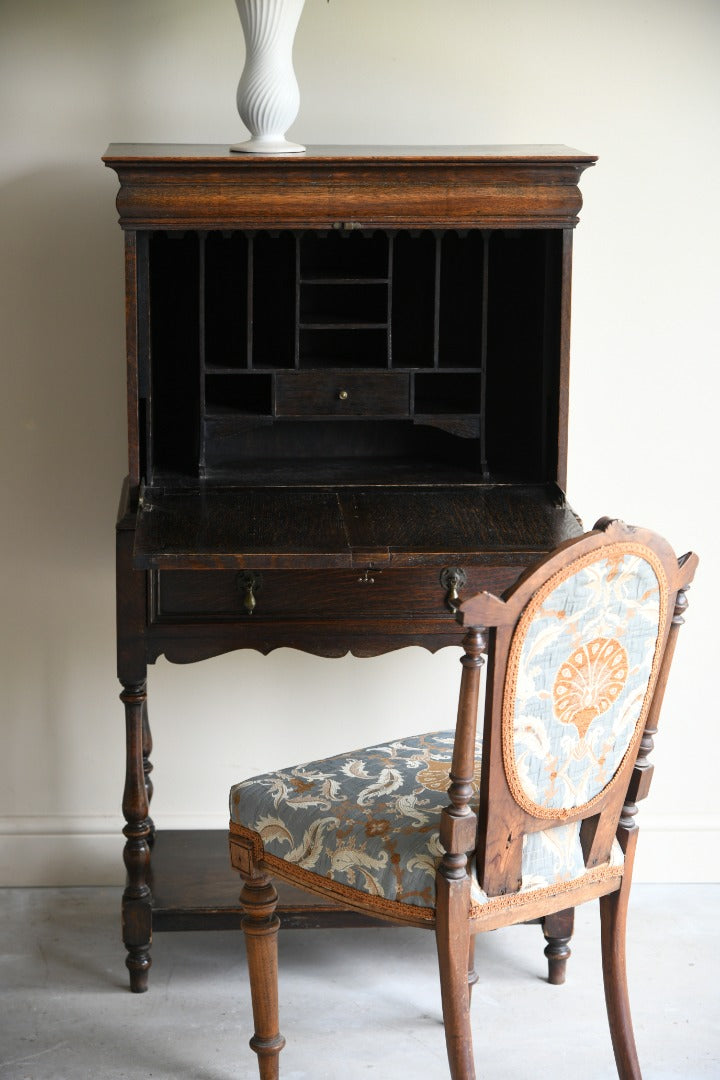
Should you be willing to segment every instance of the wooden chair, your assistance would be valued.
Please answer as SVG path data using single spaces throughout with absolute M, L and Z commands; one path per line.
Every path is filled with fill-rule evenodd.
M 231 793 L 230 857 L 246 883 L 241 893 L 255 1026 L 252 1042 L 263 1080 L 278 1077 L 279 1053 L 284 1044 L 278 1025 L 276 877 L 394 923 L 435 929 L 448 1057 L 453 1080 L 475 1078 L 469 1012 L 468 960 L 476 933 L 515 923 L 544 918 L 599 896 L 605 997 L 618 1073 L 623 1080 L 640 1078 L 627 991 L 625 964 L 625 923 L 637 835 L 636 802 L 647 795 L 653 768 L 648 760 L 676 639 L 698 557 L 690 553 L 678 561 L 667 544 L 654 534 L 602 519 L 593 531 L 563 545 L 525 573 L 501 600 L 485 592 L 463 602 L 457 616 L 467 628 L 456 729 L 409 738 L 261 776 L 235 786 Z M 482 747 L 476 732 L 480 671 L 487 651 L 489 662 Z

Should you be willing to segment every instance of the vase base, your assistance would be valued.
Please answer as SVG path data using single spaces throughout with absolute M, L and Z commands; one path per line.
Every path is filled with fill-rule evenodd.
M 242 143 L 231 145 L 229 148 L 231 152 L 263 155 L 275 155 L 301 153 L 306 151 L 306 146 L 287 141 L 282 135 L 275 137 L 254 137 Z

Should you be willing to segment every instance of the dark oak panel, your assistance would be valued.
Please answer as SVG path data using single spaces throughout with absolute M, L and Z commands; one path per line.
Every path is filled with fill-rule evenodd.
M 302 565 L 349 565 L 350 559 L 336 492 L 317 490 L 236 488 L 159 492 L 148 495 L 139 517 L 135 551 L 136 565 L 145 567 L 178 565 L 216 567 L 232 565 L 272 564 L 283 556 Z
M 418 487 L 408 491 L 387 488 L 347 489 L 339 495 L 344 522 L 353 550 L 388 551 L 394 564 L 418 564 L 450 553 L 466 556 L 470 562 L 518 561 L 518 554 L 524 554 L 523 563 L 578 532 L 578 519 L 556 491 L 541 486 L 503 485 L 482 485 L 458 488 L 444 485 L 431 488 Z
M 153 868 L 150 882 L 153 894 L 153 925 L 156 930 L 214 930 L 239 929 L 242 912 L 238 897 L 243 883 L 230 865 L 227 830 L 165 830 L 157 833 L 153 847 Z M 314 928 L 389 925 L 382 921 L 348 911 L 336 903 L 304 892 L 290 885 L 282 885 L 278 890 L 280 897 L 278 913 L 283 928 Z

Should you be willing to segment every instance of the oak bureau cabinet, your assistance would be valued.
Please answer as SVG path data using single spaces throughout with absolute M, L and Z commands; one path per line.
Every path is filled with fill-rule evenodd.
M 572 235 L 581 203 L 578 180 L 596 158 L 561 146 L 465 147 L 317 147 L 287 159 L 230 154 L 224 146 L 112 145 L 103 159 L 119 176 L 118 210 L 125 235 L 129 462 L 117 523 L 118 667 L 127 722 L 124 935 L 133 990 L 146 989 L 152 930 L 239 926 L 238 884 L 229 869 L 224 832 L 155 832 L 149 813 L 151 740 L 146 705 L 147 665 L 163 655 L 172 662 L 192 662 L 236 649 L 293 647 L 324 656 L 372 656 L 413 643 L 433 651 L 462 640 L 453 612 L 459 596 L 487 589 L 500 594 L 531 561 L 582 530 L 565 498 Z M 285 925 L 357 924 L 361 917 L 289 891 L 279 912 Z M 189 876 L 203 851 L 208 872 Z

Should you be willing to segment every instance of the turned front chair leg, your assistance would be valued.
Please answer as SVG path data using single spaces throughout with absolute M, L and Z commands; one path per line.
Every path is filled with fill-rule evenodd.
M 467 968 L 471 937 L 467 915 L 469 904 L 469 880 L 450 882 L 439 872 L 437 878 L 438 901 L 437 906 L 436 941 L 438 955 L 445 1036 L 451 1080 L 475 1080 L 470 1014 L 470 997 L 468 985 Z
M 254 877 L 246 879 L 239 899 L 245 913 L 241 924 L 245 936 L 255 1032 L 250 1041 L 250 1046 L 258 1056 L 259 1073 L 261 1080 L 276 1080 L 279 1076 L 279 1055 L 286 1042 L 279 1030 L 278 985 L 278 959 L 277 938 L 280 922 L 275 912 L 278 901 L 278 895 L 269 877 L 261 873 Z
M 571 954 L 569 943 L 572 937 L 574 925 L 574 908 L 569 908 L 544 917 L 542 921 L 543 933 L 547 943 L 544 953 L 548 961 L 548 980 L 550 984 L 559 985 L 565 983 L 567 961 Z

